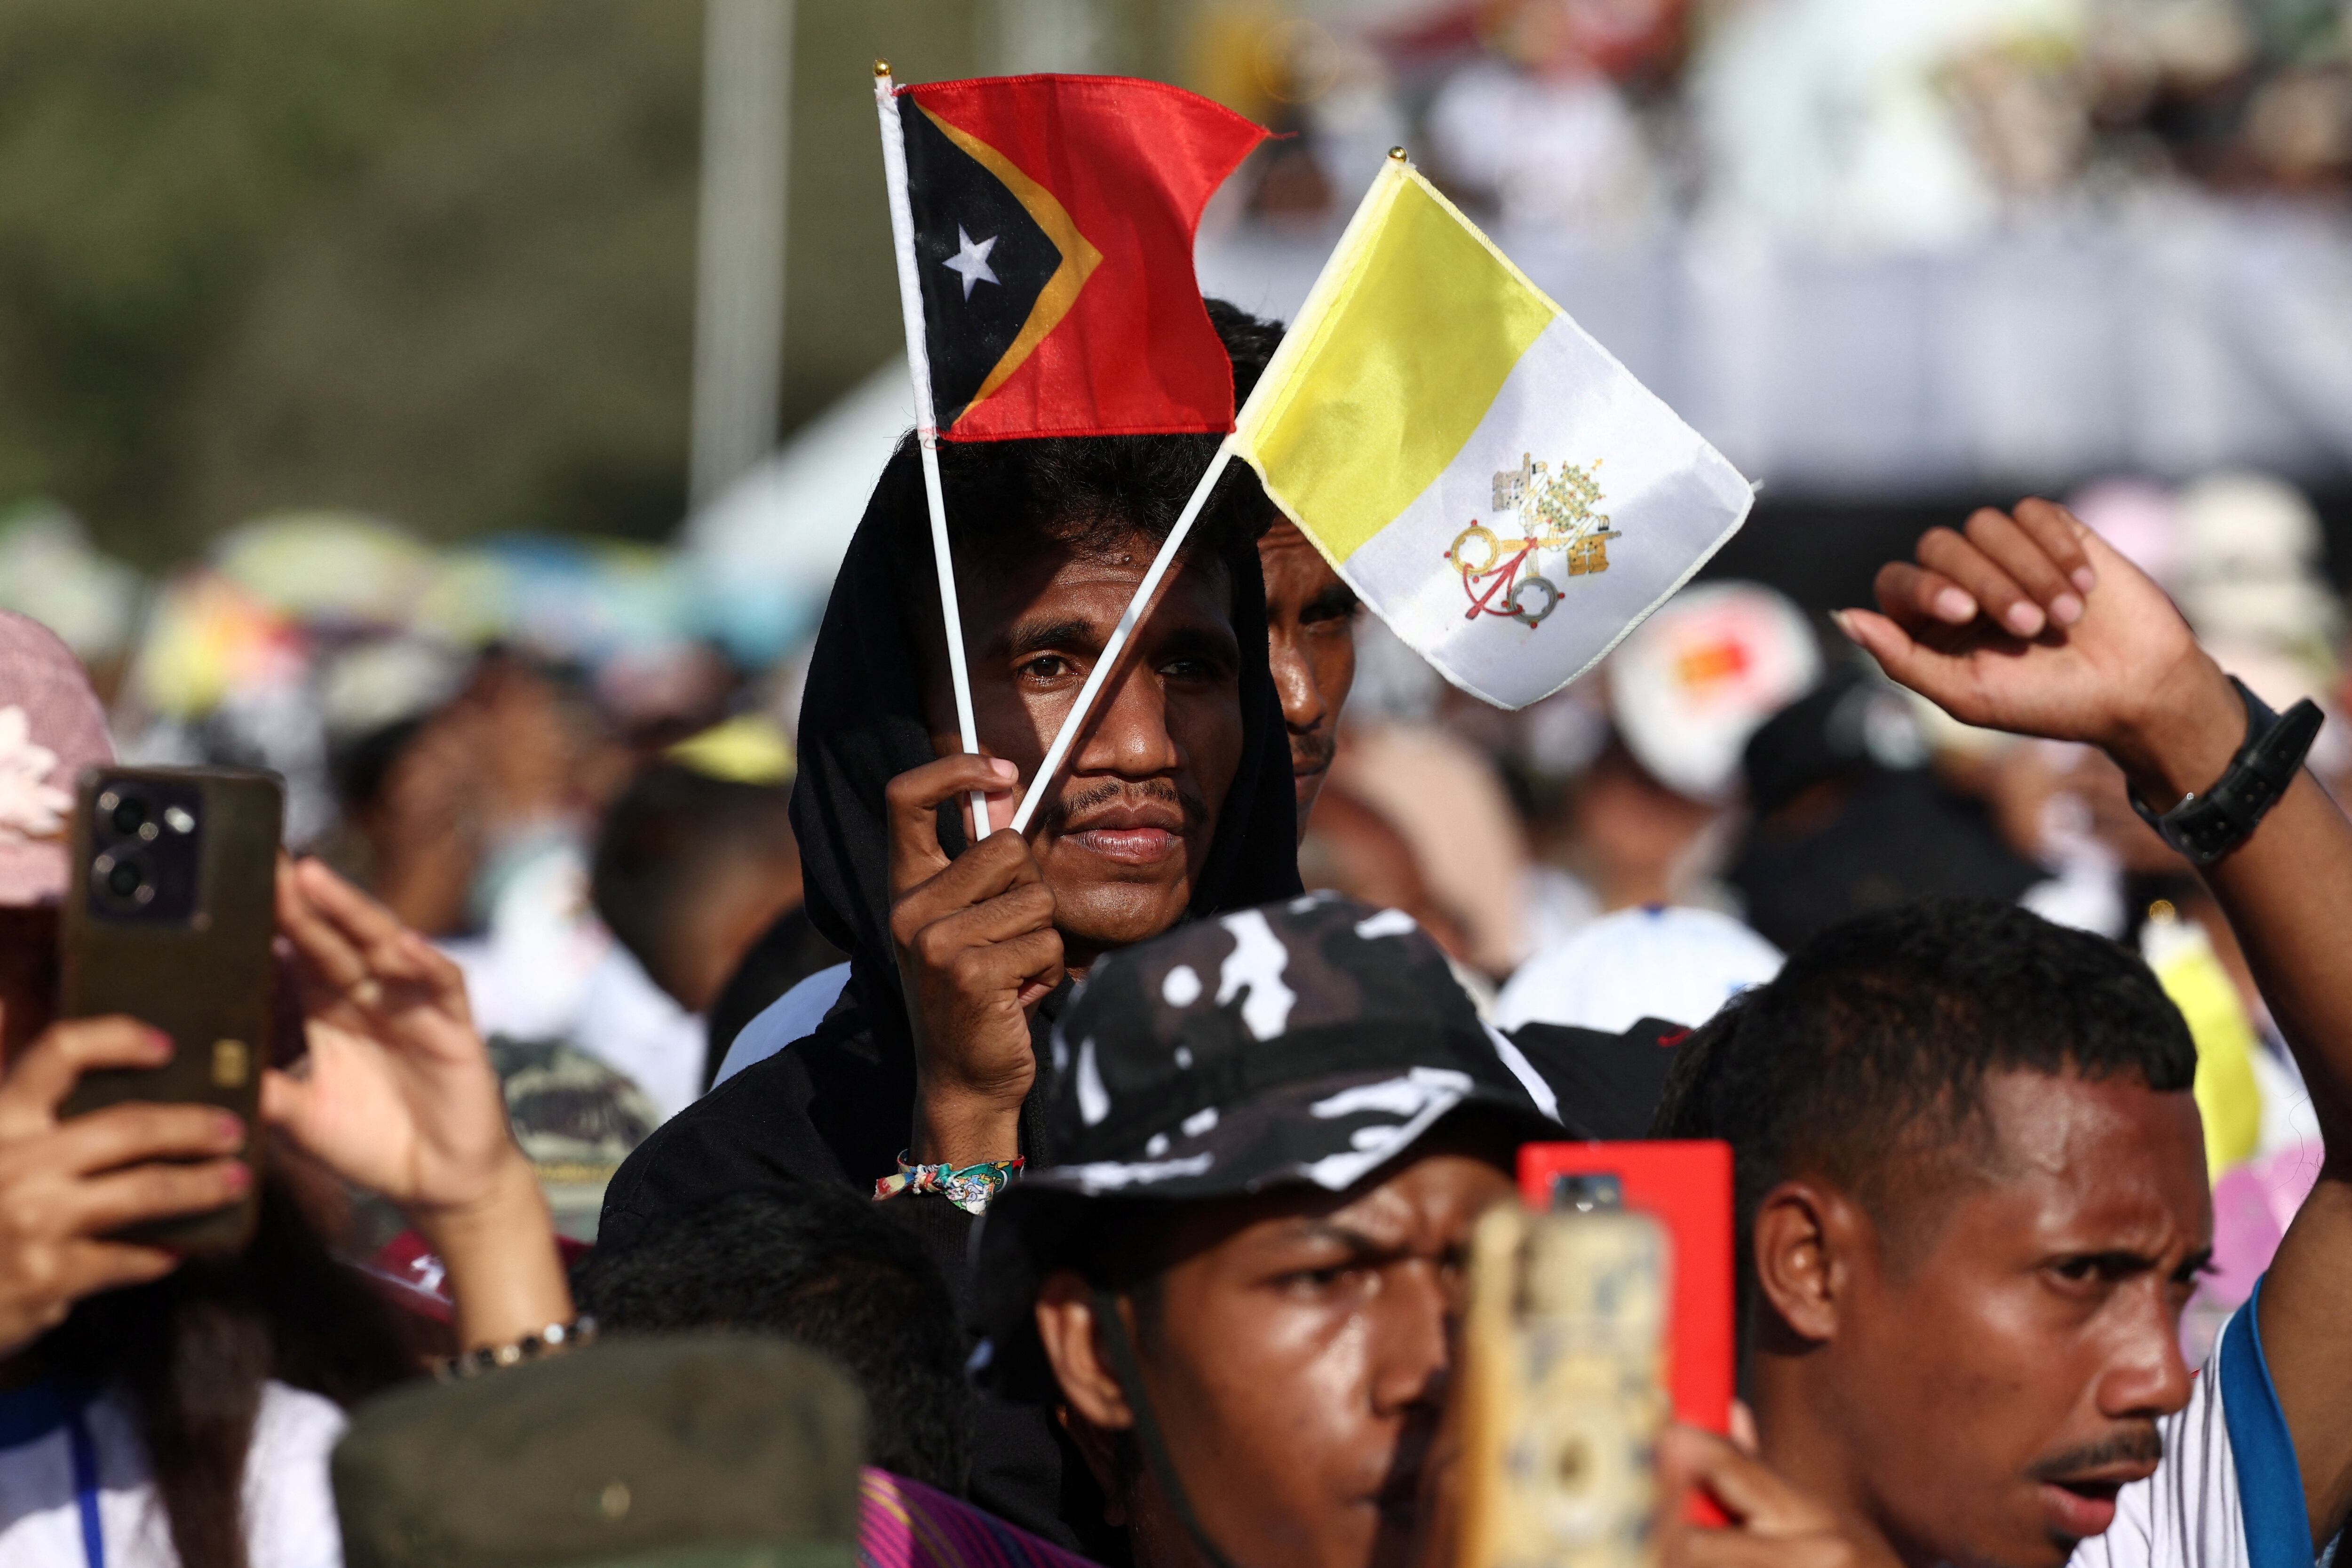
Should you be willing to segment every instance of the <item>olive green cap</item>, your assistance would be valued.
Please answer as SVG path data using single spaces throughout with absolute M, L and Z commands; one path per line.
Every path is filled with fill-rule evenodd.
M 730 1332 L 614 1340 L 456 1383 L 404 1386 L 362 1405 L 332 1458 L 332 1474 L 347 1568 L 854 1568 L 866 1421 L 863 1398 L 847 1376 L 821 1355 L 781 1341 Z

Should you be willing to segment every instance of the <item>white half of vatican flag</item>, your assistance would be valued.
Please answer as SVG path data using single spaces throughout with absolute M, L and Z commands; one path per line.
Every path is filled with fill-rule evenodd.
M 1456 685 L 1492 703 L 1515 710 L 1549 695 L 1585 672 L 1680 586 L 1741 526 L 1754 490 L 1734 468 L 1553 302 L 1402 157 L 1391 157 L 1366 197 L 1238 419 L 1231 448 L 1258 469 L 1269 494 L 1375 612 Z

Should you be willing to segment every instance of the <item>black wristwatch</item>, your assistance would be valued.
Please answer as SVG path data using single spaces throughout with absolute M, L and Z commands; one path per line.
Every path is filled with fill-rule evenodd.
M 2298 702 L 2283 716 L 2271 710 L 2233 676 L 2231 679 L 2249 715 L 2246 739 L 2218 782 L 2201 796 L 2192 792 L 2161 816 L 2146 806 L 2133 791 L 2129 795 L 2134 809 L 2176 850 L 2200 868 L 2214 863 L 2246 840 L 2294 779 L 2323 721 L 2322 710 L 2309 698 Z

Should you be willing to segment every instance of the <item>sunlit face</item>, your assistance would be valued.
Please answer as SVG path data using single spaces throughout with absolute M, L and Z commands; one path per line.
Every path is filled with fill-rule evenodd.
M 1806 1397 L 1837 1426 L 1846 1486 L 1914 1564 L 1940 1560 L 1969 1568 L 2054 1568 L 2114 1520 L 2117 1489 L 2151 1471 L 2161 1451 L 2157 1422 L 2185 1405 L 2191 1384 L 2178 1342 L 2181 1310 L 2210 1254 L 2211 1213 L 2199 1114 L 2189 1092 L 2158 1093 L 2130 1076 L 2100 1080 L 2021 1071 L 1994 1076 L 1984 1089 L 1997 1151 L 1989 1169 L 1906 1207 L 1935 1234 L 1888 1235 L 1876 1260 L 1857 1263 L 1833 1341 L 1813 1357 Z
M 1355 675 L 1354 628 L 1360 607 L 1357 596 L 1294 524 L 1281 520 L 1258 542 L 1266 603 L 1269 660 L 1285 714 L 1301 829 L 1334 758 L 1339 719 Z
M 1243 754 L 1239 646 L 1232 624 L 1232 580 L 1223 562 L 1204 552 L 1172 571 L 1100 696 L 1031 831 L 1033 849 L 1055 902 L 1067 963 L 1081 969 L 1100 952 L 1154 936 L 1174 925 L 1188 907 Z M 959 573 L 978 731 L 983 750 L 1017 764 L 1025 789 L 1156 552 L 1156 542 L 1138 532 L 1108 551 L 1030 550 L 1010 564 L 981 563 Z M 960 751 L 944 669 L 937 670 L 926 700 L 939 754 Z M 1015 800 L 1005 801 L 994 820 L 1009 821 Z
M 1203 1528 L 1236 1563 L 1359 1568 L 1410 1561 L 1417 1549 L 1424 1464 L 1437 1428 L 1465 1301 L 1466 1253 L 1477 1215 L 1515 1193 L 1502 1164 L 1475 1152 L 1430 1152 L 1376 1183 L 1342 1194 L 1284 1193 L 1209 1205 L 1177 1229 L 1174 1263 L 1160 1276 L 1137 1349 L 1150 1398 L 1177 1474 Z M 1164 1508 L 1130 1499 L 1139 1563 L 1182 1561 Z

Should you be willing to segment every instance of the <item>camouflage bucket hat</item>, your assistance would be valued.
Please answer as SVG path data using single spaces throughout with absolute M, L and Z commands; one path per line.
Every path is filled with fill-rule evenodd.
M 1052 1037 L 1054 1075 L 1045 1110 L 1052 1163 L 1031 1171 L 993 1203 L 978 1235 L 976 1289 L 986 1379 L 1002 1389 L 1040 1397 L 1051 1394 L 1031 1315 L 1038 1282 L 1067 1261 L 1074 1238 L 1103 1204 L 1202 1201 L 1303 1184 L 1341 1193 L 1400 1157 L 1443 1121 L 1465 1110 L 1480 1110 L 1531 1139 L 1587 1136 L 1561 1121 L 1552 1091 L 1511 1041 L 1481 1021 L 1436 945 L 1406 914 L 1320 893 L 1190 924 L 1103 960 L 1073 999 Z
M 333 1484 L 348 1568 L 855 1568 L 865 1404 L 847 1376 L 819 1354 L 785 1342 L 742 1334 L 708 1333 L 612 1341 L 455 1384 L 409 1384 L 362 1405 L 332 1458 Z

